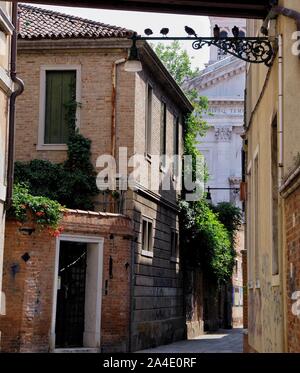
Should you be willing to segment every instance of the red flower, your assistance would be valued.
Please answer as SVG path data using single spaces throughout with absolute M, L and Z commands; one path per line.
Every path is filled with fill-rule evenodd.
M 40 217 L 45 215 L 46 214 L 42 211 L 38 211 L 37 213 L 36 211 L 36 216 Z

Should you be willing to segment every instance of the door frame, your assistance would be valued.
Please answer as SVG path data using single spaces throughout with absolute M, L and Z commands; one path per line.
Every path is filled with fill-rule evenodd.
M 56 248 L 53 285 L 53 296 L 50 339 L 50 351 L 60 350 L 55 348 L 56 342 L 56 336 L 55 332 L 56 324 L 57 299 L 58 283 L 58 276 L 60 249 L 61 240 L 62 241 L 87 243 L 87 263 L 85 312 L 84 349 L 89 348 L 96 348 L 100 349 L 101 335 L 101 315 L 103 271 L 104 237 L 66 234 L 63 234 L 56 238 Z M 89 296 L 90 292 L 94 292 L 92 296 Z

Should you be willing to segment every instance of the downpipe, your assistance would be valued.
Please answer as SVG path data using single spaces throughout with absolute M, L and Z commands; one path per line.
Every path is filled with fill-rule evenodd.
M 283 63 L 283 49 L 282 36 L 280 33 L 278 36 L 278 153 L 279 151 L 278 158 L 278 189 L 280 189 L 282 183 L 283 173 L 283 119 Z
M 17 76 L 16 66 L 17 50 L 17 36 L 18 32 L 17 29 L 18 7 L 18 3 L 14 2 L 12 5 L 12 22 L 14 26 L 14 29 L 11 42 L 11 67 L 10 76 L 16 87 L 16 90 L 11 94 L 10 99 L 9 107 L 8 142 L 7 185 L 7 191 L 5 207 L 7 211 L 11 207 L 12 201 L 12 195 L 14 176 L 14 163 L 15 141 L 15 112 L 16 98 L 23 93 L 24 89 L 24 84 L 22 80 Z

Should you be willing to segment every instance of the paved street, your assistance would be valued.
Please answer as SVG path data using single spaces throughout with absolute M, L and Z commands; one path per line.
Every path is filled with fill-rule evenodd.
M 233 329 L 231 330 L 220 330 L 214 333 L 202 335 L 194 339 L 176 342 L 168 345 L 161 346 L 156 348 L 143 350 L 138 352 L 149 353 L 219 353 L 243 353 L 243 340 L 242 329 Z

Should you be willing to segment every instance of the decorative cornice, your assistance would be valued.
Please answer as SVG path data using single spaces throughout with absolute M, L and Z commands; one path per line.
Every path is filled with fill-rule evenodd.
M 198 87 L 199 89 L 203 89 L 210 86 L 222 81 L 225 81 L 236 75 L 240 74 L 246 71 L 246 63 L 233 59 L 226 63 L 226 60 L 222 60 L 223 64 L 219 60 L 214 70 L 212 67 L 213 65 L 209 66 L 201 72 L 201 75 L 191 80 L 186 82 L 186 86 L 191 87 Z

